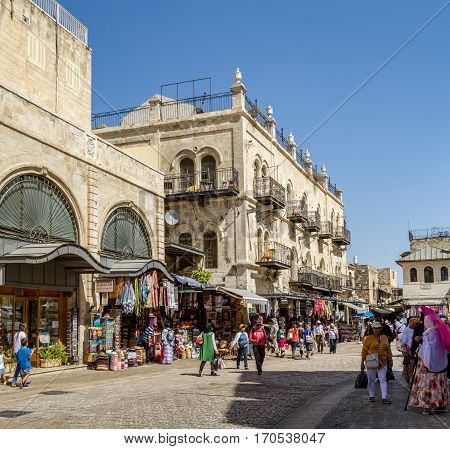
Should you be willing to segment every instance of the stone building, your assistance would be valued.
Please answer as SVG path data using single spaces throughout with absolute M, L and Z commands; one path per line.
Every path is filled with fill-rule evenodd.
M 91 306 L 98 306 L 98 298 L 93 293 L 92 273 L 108 273 L 115 262 L 125 257 L 164 261 L 164 204 L 163 175 L 159 170 L 139 161 L 90 132 L 91 50 L 87 44 L 87 29 L 56 2 L 41 2 L 30 0 L 0 0 L 0 329 L 1 345 L 10 347 L 13 332 L 23 320 L 30 330 L 30 347 L 38 347 L 44 332 L 46 341 L 65 341 L 68 331 L 66 322 L 76 323 L 74 333 L 79 335 L 72 359 L 81 359 L 88 321 L 88 313 Z
M 384 305 L 390 302 L 393 297 L 393 291 L 396 291 L 397 287 L 397 275 L 395 271 L 389 268 L 378 269 L 369 265 L 361 265 L 357 264 L 355 267 L 355 279 L 356 295 L 361 298 L 367 301 L 370 306 Z
M 210 283 L 233 288 L 244 289 L 276 300 L 273 307 L 282 306 L 294 314 L 298 298 L 335 298 L 341 291 L 352 289 L 346 259 L 346 249 L 350 242 L 350 233 L 346 226 L 342 191 L 330 182 L 325 165 L 319 169 L 312 163 L 310 151 L 298 149 L 292 132 L 287 137 L 278 129 L 273 109 L 270 105 L 263 115 L 256 101 L 250 101 L 238 68 L 230 91 L 182 100 L 156 95 L 140 106 L 123 111 L 97 114 L 93 118 L 92 127 L 97 136 L 110 142 L 135 158 L 149 165 L 154 165 L 165 174 L 164 183 L 165 203 L 168 216 L 165 229 L 166 247 L 171 249 L 171 257 L 181 257 L 190 254 L 189 247 L 204 253 L 203 266 L 213 273 Z M 188 272 L 192 267 L 184 265 L 183 269 Z
M 449 279 L 450 263 L 450 228 L 432 228 L 423 230 L 409 231 L 410 250 L 401 254 L 401 258 L 396 262 L 403 268 L 403 304 L 413 312 L 418 313 L 419 306 L 424 305 L 434 307 L 442 314 L 448 314 L 450 298 L 450 283 Z

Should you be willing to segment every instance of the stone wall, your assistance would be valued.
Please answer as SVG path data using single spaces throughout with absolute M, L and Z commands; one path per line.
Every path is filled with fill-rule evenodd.
M 91 50 L 59 25 L 28 0 L 0 0 L 0 85 L 8 88 L 45 109 L 86 129 L 90 129 L 91 97 Z M 29 18 L 29 24 L 24 23 L 23 16 Z
M 415 239 L 410 241 L 410 249 L 412 253 L 428 246 L 430 246 L 450 251 L 450 237 L 438 237 L 434 238 Z

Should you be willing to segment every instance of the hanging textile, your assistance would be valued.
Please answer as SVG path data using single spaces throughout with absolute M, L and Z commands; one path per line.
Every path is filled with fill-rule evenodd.
M 135 311 L 136 299 L 133 286 L 130 282 L 124 282 L 122 287 L 120 303 L 121 303 L 122 312 L 125 314 L 131 314 Z

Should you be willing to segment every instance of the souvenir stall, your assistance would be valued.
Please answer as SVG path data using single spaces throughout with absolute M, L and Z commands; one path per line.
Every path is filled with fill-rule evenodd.
M 120 261 L 111 268 L 111 276 L 94 279 L 94 289 L 98 306 L 91 313 L 91 320 L 89 329 L 88 368 L 118 370 L 151 362 L 171 364 L 173 355 L 173 348 L 175 344 L 174 332 L 170 327 L 172 318 L 178 307 L 178 295 L 172 277 L 160 262 L 144 260 L 132 261 Z

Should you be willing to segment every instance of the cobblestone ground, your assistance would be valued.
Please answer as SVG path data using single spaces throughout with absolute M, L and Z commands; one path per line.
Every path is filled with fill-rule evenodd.
M 56 372 L 34 376 L 32 386 L 23 390 L 0 386 L 0 428 L 257 428 L 386 428 L 445 428 L 450 426 L 449 415 L 423 416 L 415 410 L 405 412 L 403 408 L 407 392 L 398 379 L 390 384 L 394 405 L 368 404 L 366 391 L 353 389 L 353 384 L 359 365 L 360 343 L 338 344 L 338 354 L 315 354 L 311 360 L 281 359 L 267 356 L 263 376 L 258 376 L 254 370 L 254 362 L 250 362 L 251 371 L 235 370 L 233 361 L 226 361 L 227 367 L 217 378 L 205 375 L 201 378 L 196 377 L 199 361 L 177 361 L 171 366 L 150 365 L 118 372 L 99 372 L 79 369 Z M 400 358 L 395 367 L 400 370 Z

